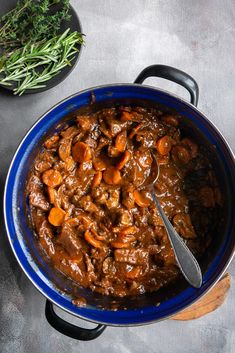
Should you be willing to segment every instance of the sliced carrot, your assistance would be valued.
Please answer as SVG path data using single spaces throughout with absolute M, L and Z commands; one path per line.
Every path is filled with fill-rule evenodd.
M 101 241 L 94 239 L 94 237 L 92 236 L 90 231 L 88 229 L 85 233 L 84 237 L 87 242 L 91 245 L 96 248 L 101 248 L 99 249 L 103 248 L 103 243 Z
M 165 136 L 159 139 L 156 144 L 156 148 L 160 155 L 164 156 L 168 154 L 170 152 L 172 145 L 171 138 L 169 136 L 165 135 Z
M 130 112 L 124 111 L 123 111 L 120 119 L 122 122 L 131 121 L 132 119 L 132 114 Z
M 128 163 L 131 157 L 131 152 L 127 151 L 125 151 L 122 156 L 119 162 L 116 166 L 117 169 L 120 170 Z
M 104 171 L 106 169 L 106 165 L 104 161 L 100 158 L 99 157 L 95 157 L 93 160 L 93 165 L 96 171 Z
M 100 185 L 100 184 L 102 180 L 102 172 L 100 171 L 98 171 L 94 176 L 92 183 L 92 187 L 94 188 Z
M 89 161 L 91 159 L 92 155 L 91 149 L 90 148 L 86 143 L 78 141 L 72 148 L 72 154 L 73 158 L 76 162 L 80 162 L 80 163 Z
M 52 188 L 57 186 L 61 184 L 63 179 L 59 171 L 52 169 L 48 169 L 50 170 L 45 171 L 42 176 L 42 179 L 45 185 L 46 184 L 48 186 L 52 187 Z
M 120 183 L 121 181 L 122 180 L 120 171 L 113 167 L 111 167 L 107 169 L 103 172 L 103 178 L 106 183 L 110 185 L 116 185 Z
M 198 152 L 198 145 L 193 141 L 189 138 L 183 138 L 181 142 L 184 146 L 188 147 L 191 153 L 192 158 L 195 158 L 197 156 Z
M 172 158 L 174 162 L 184 164 L 188 164 L 190 160 L 191 159 L 190 154 L 186 147 L 181 146 L 177 145 L 172 148 Z
M 172 115 L 166 115 L 162 117 L 162 121 L 166 123 L 168 125 L 170 125 L 174 127 L 177 127 L 179 123 L 178 118 Z
M 56 195 L 57 193 L 55 189 L 49 186 L 48 185 L 47 189 L 49 200 L 50 203 L 53 204 L 54 204 Z
M 126 148 L 127 140 L 127 134 L 126 130 L 124 130 L 120 132 L 117 136 L 115 140 L 115 145 L 116 149 L 120 151 L 120 152 L 124 152 Z
M 66 170 L 72 172 L 75 167 L 76 164 L 75 163 L 72 157 L 70 156 L 66 158 L 65 162 Z
M 91 231 L 93 235 L 94 235 L 97 240 L 104 241 L 105 239 L 105 237 L 100 235 L 92 228 L 91 227 Z
M 71 152 L 71 147 L 72 141 L 71 139 L 63 138 L 60 143 L 58 151 L 59 156 L 62 161 L 66 161 L 66 159 L 70 156 Z
M 129 226 L 121 228 L 121 233 L 125 235 L 128 234 L 135 234 L 137 231 L 138 230 L 137 227 L 133 226 Z
M 118 234 L 118 238 L 117 240 L 124 243 L 131 243 L 136 241 L 136 239 L 134 235 L 132 234 L 128 234 L 120 233 Z
M 59 136 L 60 135 L 56 134 L 46 140 L 44 143 L 45 148 L 49 149 L 53 148 L 57 141 L 58 143 L 59 139 Z
M 51 224 L 55 226 L 61 226 L 64 220 L 66 213 L 65 211 L 60 208 L 56 207 L 55 207 L 51 209 L 49 214 L 48 219 Z
M 126 243 L 119 241 L 113 241 L 112 240 L 111 245 L 113 248 L 119 248 L 117 249 L 121 248 L 119 249 L 125 248 L 129 248 L 131 245 L 131 243 L 127 243 L 126 241 Z
M 92 224 L 93 223 L 91 219 L 84 213 L 85 214 L 78 215 L 77 218 L 82 221 L 83 225 L 87 228 L 89 228 Z
M 143 126 L 143 123 L 138 124 L 135 128 L 132 129 L 132 130 L 130 134 L 129 133 L 129 138 L 132 139 Z
M 142 193 L 137 190 L 135 190 L 133 194 L 136 204 L 141 207 L 148 207 L 150 204 L 151 200 L 144 195 L 144 193 Z

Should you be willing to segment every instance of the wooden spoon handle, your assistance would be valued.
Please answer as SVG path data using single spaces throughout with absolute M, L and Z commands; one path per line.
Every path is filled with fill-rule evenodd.
M 195 303 L 188 308 L 177 314 L 170 319 L 177 320 L 191 320 L 196 319 L 205 315 L 215 310 L 222 305 L 224 301 L 229 290 L 231 281 L 231 277 L 229 273 L 226 273 L 216 285 L 204 296 Z

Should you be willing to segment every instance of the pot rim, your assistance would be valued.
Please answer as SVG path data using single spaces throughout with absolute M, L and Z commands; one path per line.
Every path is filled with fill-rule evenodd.
M 207 122 L 218 134 L 229 153 L 234 165 L 235 165 L 235 155 L 221 132 L 212 121 L 208 119 L 204 113 L 195 106 L 189 102 L 175 94 L 163 89 L 149 85 L 132 83 L 115 83 L 111 84 L 107 84 L 95 86 L 79 91 L 63 99 L 54 105 L 35 121 L 31 128 L 26 133 L 21 140 L 14 154 L 9 167 L 5 183 L 3 201 L 3 209 L 5 226 L 9 242 L 12 250 L 18 263 L 25 274 L 30 281 L 37 289 L 41 294 L 58 307 L 64 311 L 76 317 L 88 322 L 110 326 L 119 327 L 123 327 L 142 326 L 162 321 L 171 318 L 181 311 L 185 310 L 187 308 L 204 296 L 209 290 L 213 288 L 223 275 L 231 262 L 235 253 L 235 241 L 230 254 L 221 271 L 215 280 L 200 294 L 196 298 L 192 300 L 182 308 L 176 309 L 174 313 L 165 316 L 160 318 L 141 323 L 121 324 L 109 323 L 98 320 L 88 319 L 88 318 L 76 313 L 60 304 L 59 304 L 46 293 L 43 290 L 27 272 L 20 259 L 13 245 L 8 226 L 7 207 L 7 188 L 12 168 L 19 151 L 26 138 L 42 119 L 56 108 L 67 101 L 81 94 L 91 92 L 100 89 L 125 86 L 136 86 L 161 92 L 174 98 L 180 101 L 184 104 L 188 106 L 202 116 Z

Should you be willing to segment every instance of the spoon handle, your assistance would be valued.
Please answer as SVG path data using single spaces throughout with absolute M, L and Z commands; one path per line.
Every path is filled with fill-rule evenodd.
M 159 212 L 164 224 L 171 244 L 178 264 L 181 271 L 185 278 L 192 286 L 196 288 L 200 288 L 202 284 L 202 275 L 200 267 L 197 261 L 189 249 L 174 228 L 163 210 L 160 203 L 155 194 L 154 190 L 152 190 L 152 197 Z

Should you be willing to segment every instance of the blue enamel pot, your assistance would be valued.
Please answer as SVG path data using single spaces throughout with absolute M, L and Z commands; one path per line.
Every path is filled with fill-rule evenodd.
M 46 318 L 53 327 L 62 333 L 74 338 L 82 340 L 90 340 L 99 336 L 107 325 L 113 326 L 144 325 L 168 318 L 189 306 L 196 301 L 203 295 L 219 280 L 229 264 L 233 256 L 235 248 L 235 221 L 234 217 L 235 189 L 234 181 L 235 175 L 235 161 L 231 150 L 223 137 L 216 127 L 196 107 L 198 100 L 198 86 L 194 79 L 187 74 L 174 68 L 161 65 L 154 65 L 144 69 L 133 84 L 113 84 L 91 88 L 77 93 L 59 103 L 42 116 L 33 126 L 24 137 L 15 154 L 10 167 L 5 185 L 4 206 L 5 224 L 10 244 L 17 260 L 22 269 L 33 284 L 47 299 L 46 304 Z M 203 284 L 198 290 L 184 283 L 180 291 L 171 290 L 161 298 L 157 292 L 150 295 L 144 295 L 131 299 L 116 299 L 119 310 L 112 310 L 113 298 L 106 297 L 82 288 L 77 288 L 78 293 L 86 299 L 87 307 L 75 307 L 71 302 L 70 290 L 73 286 L 69 279 L 63 278 L 55 273 L 40 254 L 34 234 L 28 225 L 27 201 L 25 197 L 25 187 L 26 179 L 34 158 L 42 146 L 42 142 L 48 135 L 62 127 L 64 121 L 72 116 L 75 111 L 92 109 L 116 105 L 119 104 L 137 104 L 147 106 L 154 106 L 158 105 L 172 109 L 182 115 L 183 123 L 190 133 L 196 136 L 206 147 L 218 171 L 219 179 L 225 200 L 224 213 L 222 217 L 222 224 L 214 238 L 210 251 L 206 255 L 206 259 L 199 260 L 203 271 Z M 185 87 L 190 93 L 191 103 L 162 90 L 141 84 L 144 80 L 151 76 L 161 77 L 175 82 Z M 53 304 L 78 317 L 99 324 L 92 330 L 80 328 L 63 320 L 54 313 Z M 91 96 L 96 100 L 91 104 Z

